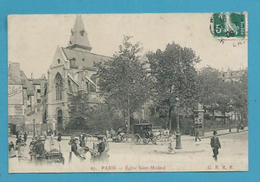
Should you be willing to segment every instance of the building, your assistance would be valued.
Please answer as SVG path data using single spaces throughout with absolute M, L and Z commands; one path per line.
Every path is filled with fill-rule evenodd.
M 58 130 L 64 129 L 68 123 L 69 119 L 68 107 L 69 101 L 69 96 L 70 96 L 80 90 L 86 91 L 89 95 L 89 102 L 94 104 L 101 102 L 101 98 L 99 97 L 99 93 L 98 88 L 96 84 L 96 69 L 94 66 L 94 62 L 99 62 L 108 60 L 111 57 L 95 54 L 91 52 L 92 48 L 89 41 L 88 36 L 83 23 L 81 16 L 77 16 L 74 26 L 71 30 L 71 34 L 68 45 L 67 47 L 57 47 L 56 51 L 48 72 L 48 81 L 46 93 L 46 106 L 43 107 L 43 112 L 47 119 L 42 123 L 46 124 L 46 128 Z
M 31 116 L 34 115 L 31 113 L 38 113 L 36 108 L 40 106 L 42 96 L 40 95 L 42 88 L 43 83 L 47 81 L 44 76 L 39 79 L 28 79 L 25 74 L 20 68 L 20 63 L 10 62 L 8 66 L 8 116 L 9 134 L 15 134 L 20 131 L 33 131 L 32 120 Z M 36 120 L 41 122 L 43 118 Z M 37 130 L 41 130 L 40 128 Z
M 234 71 L 229 68 L 228 69 L 225 73 L 222 68 L 222 71 L 220 73 L 220 77 L 223 81 L 224 82 L 237 82 L 241 80 L 239 79 L 243 78 L 241 77 L 247 74 L 247 68 L 243 69 L 237 70 Z

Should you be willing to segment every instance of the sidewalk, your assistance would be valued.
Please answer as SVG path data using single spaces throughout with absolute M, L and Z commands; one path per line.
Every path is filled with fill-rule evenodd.
M 219 130 L 217 131 L 218 135 L 219 136 L 232 134 L 236 134 L 237 132 L 236 128 L 232 128 L 231 132 L 229 132 L 229 129 L 221 130 Z M 202 139 L 205 138 L 209 138 L 213 136 L 213 130 L 209 132 L 205 132 L 203 137 L 202 135 L 200 138 Z M 194 140 L 195 136 L 183 135 L 181 137 L 183 141 L 188 140 Z M 62 140 L 70 140 L 71 137 L 69 136 L 62 136 Z M 248 131 L 248 127 L 245 127 L 244 130 L 239 130 L 239 132 L 244 132 Z M 9 135 L 9 137 L 13 138 L 17 138 L 16 137 L 15 135 Z M 30 139 L 34 136 L 31 135 L 28 135 L 27 138 Z M 57 139 L 57 136 L 55 136 L 54 139 Z M 47 137 L 50 138 L 50 136 Z
M 232 128 L 230 133 L 229 130 L 230 129 L 221 130 L 217 130 L 218 136 L 233 134 L 236 134 L 237 133 L 237 129 L 236 128 Z M 211 138 L 213 135 L 213 130 L 209 132 L 205 132 L 204 134 L 205 135 L 200 137 L 201 139 L 206 138 Z M 181 139 L 188 140 L 194 140 L 195 136 L 184 135 L 180 136 L 183 138 Z M 239 134 L 240 132 L 244 132 L 248 131 L 248 127 L 245 127 L 244 130 L 239 130 Z

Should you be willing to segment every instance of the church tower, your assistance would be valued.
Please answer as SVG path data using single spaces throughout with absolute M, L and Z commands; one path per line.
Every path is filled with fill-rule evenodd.
M 73 49 L 76 50 L 80 50 L 86 52 L 91 52 L 92 47 L 90 45 L 88 38 L 87 33 L 84 26 L 82 19 L 80 15 L 77 15 L 77 16 L 73 29 L 71 29 L 71 34 L 69 42 L 67 48 Z

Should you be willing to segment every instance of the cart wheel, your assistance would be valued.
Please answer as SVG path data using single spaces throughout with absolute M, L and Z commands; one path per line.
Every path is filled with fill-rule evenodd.
M 138 134 L 136 135 L 135 136 L 134 140 L 135 144 L 140 144 L 141 140 L 140 134 L 139 136 Z
M 148 144 L 149 143 L 149 139 L 145 138 L 144 137 L 143 142 L 144 144 Z

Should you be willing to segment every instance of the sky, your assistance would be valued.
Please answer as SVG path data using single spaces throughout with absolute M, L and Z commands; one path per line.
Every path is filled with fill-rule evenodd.
M 81 15 L 92 49 L 92 53 L 111 56 L 118 50 L 124 35 L 133 36 L 132 43 L 140 42 L 143 48 L 143 54 L 148 51 L 155 51 L 158 49 L 164 50 L 167 44 L 173 42 L 177 43 L 184 47 L 192 48 L 202 60 L 196 67 L 199 68 L 209 65 L 220 70 L 228 70 L 226 69 L 236 70 L 247 67 L 248 49 L 248 45 L 247 41 L 243 41 L 239 45 L 237 40 L 226 41 L 223 43 L 213 37 L 210 31 L 210 19 L 212 14 L 208 13 L 186 14 L 180 14 L 95 14 Z M 51 65 L 57 46 L 66 47 L 69 41 L 71 30 L 72 29 L 77 15 L 12 15 L 8 17 L 8 62 L 20 62 L 20 67 L 25 73 L 30 78 L 33 71 L 33 78 L 39 78 L 43 74 L 47 75 L 47 71 Z

